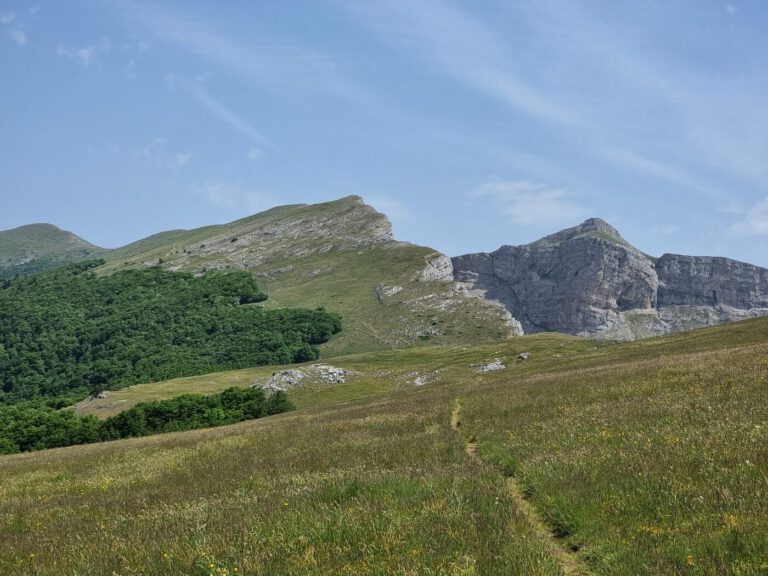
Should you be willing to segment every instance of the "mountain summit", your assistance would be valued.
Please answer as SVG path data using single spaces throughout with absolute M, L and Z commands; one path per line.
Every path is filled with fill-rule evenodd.
M 603 219 L 597 218 L 591 218 L 578 225 L 547 236 L 534 243 L 540 246 L 557 244 L 577 238 L 584 237 L 595 237 L 618 244 L 627 245 L 627 243 L 616 229 Z
M 39 223 L 24 226 L 0 232 L 0 277 L 37 272 L 69 262 L 79 261 L 97 257 L 108 251 L 90 243 L 70 232 L 65 231 L 51 224 Z
M 503 246 L 493 253 L 470 254 L 453 258 L 455 278 L 467 293 L 502 303 L 521 324 L 525 332 L 557 331 L 592 337 L 628 340 L 684 330 L 768 314 L 768 269 L 724 258 L 663 255 L 659 260 L 646 255 L 626 242 L 615 228 L 603 220 L 593 217 L 583 223 L 522 246 Z

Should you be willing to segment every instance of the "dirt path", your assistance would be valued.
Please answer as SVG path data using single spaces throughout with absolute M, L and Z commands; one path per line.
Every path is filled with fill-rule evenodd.
M 556 560 L 560 566 L 564 576 L 588 576 L 592 574 L 582 563 L 575 553 L 564 547 L 561 542 L 552 532 L 536 509 L 525 497 L 519 482 L 515 477 L 508 477 L 506 481 L 507 488 L 515 504 L 525 517 L 536 534 L 547 547 L 549 552 Z M 451 413 L 450 423 L 451 429 L 460 434 L 462 423 L 462 404 L 457 400 Z M 470 436 L 466 442 L 465 449 L 468 456 L 474 459 L 480 458 L 477 452 L 477 443 L 474 436 Z

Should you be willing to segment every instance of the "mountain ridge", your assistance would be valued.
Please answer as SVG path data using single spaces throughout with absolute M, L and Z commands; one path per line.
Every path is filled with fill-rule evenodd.
M 250 270 L 271 294 L 272 301 L 284 305 L 340 306 L 355 328 L 328 349 L 345 353 L 369 349 L 408 346 L 435 339 L 439 342 L 465 338 L 496 339 L 529 332 L 556 331 L 582 336 L 630 340 L 768 314 L 768 269 L 726 258 L 665 254 L 657 258 L 644 253 L 625 240 L 617 229 L 601 218 L 592 218 L 522 246 L 504 245 L 492 252 L 473 253 L 451 258 L 436 250 L 396 240 L 389 219 L 356 195 L 318 204 L 295 204 L 280 206 L 224 224 L 161 232 L 114 249 L 103 249 L 49 224 L 28 225 L 0 233 L 0 258 L 14 249 L 28 259 L 0 259 L 0 276 L 36 271 L 69 262 L 101 256 L 107 262 L 96 273 L 107 274 L 121 269 L 154 266 L 203 274 L 210 270 Z

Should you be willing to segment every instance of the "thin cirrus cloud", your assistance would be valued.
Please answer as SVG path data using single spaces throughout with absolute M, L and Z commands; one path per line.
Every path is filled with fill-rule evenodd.
M 100 69 L 102 65 L 102 61 L 111 50 L 111 42 L 109 38 L 104 37 L 97 43 L 79 47 L 70 46 L 63 44 L 59 44 L 56 51 L 58 57 L 68 60 L 85 69 Z
M 530 20 L 540 37 L 554 37 L 569 48 L 555 73 L 566 76 L 574 69 L 585 77 L 606 79 L 611 89 L 590 92 L 582 86 L 572 105 L 580 108 L 596 145 L 589 151 L 597 160 L 607 160 L 640 175 L 648 176 L 712 196 L 724 196 L 723 192 L 710 184 L 703 185 L 697 174 L 709 173 L 761 186 L 767 175 L 764 159 L 768 150 L 768 118 L 764 104 L 766 84 L 744 77 L 713 74 L 705 67 L 682 64 L 663 51 L 656 54 L 635 49 L 628 39 L 618 36 L 616 29 L 575 3 L 554 0 L 538 4 L 537 18 Z M 633 154 L 645 161 L 629 162 L 620 155 L 605 154 L 605 148 L 642 150 Z M 647 109 L 655 110 L 653 117 L 648 118 Z
M 499 213 L 506 217 L 513 224 L 526 226 L 549 227 L 572 223 L 589 216 L 589 209 L 579 202 L 576 195 L 568 191 L 525 180 L 513 180 L 493 179 L 484 183 L 469 193 L 469 198 L 473 200 L 481 199 L 490 201 Z
M 351 15 L 376 32 L 388 43 L 410 54 L 417 54 L 429 66 L 436 66 L 445 73 L 474 90 L 481 92 L 519 111 L 556 124 L 575 125 L 580 123 L 579 115 L 557 103 L 546 94 L 508 69 L 506 46 L 487 28 L 448 3 L 438 0 L 411 2 L 407 0 L 364 3 L 345 0 L 344 5 Z
M 28 40 L 26 33 L 24 31 L 17 29 L 12 29 L 7 33 L 12 41 L 19 46 L 24 46 L 27 44 Z
M 726 179 L 760 186 L 768 172 L 764 159 L 768 153 L 768 118 L 764 104 L 765 87 L 742 78 L 714 78 L 707 68 L 686 67 L 662 52 L 655 54 L 635 49 L 630 38 L 620 37 L 608 22 L 574 2 L 555 0 L 501 7 L 499 19 L 508 18 L 526 30 L 525 44 L 518 43 L 514 34 L 505 34 L 478 11 L 471 13 L 469 7 L 444 0 L 360 2 L 339 0 L 354 20 L 373 31 L 386 44 L 473 91 L 507 105 L 510 111 L 544 122 L 540 129 L 555 132 L 560 141 L 578 142 L 576 153 L 629 174 L 653 179 L 711 197 L 728 196 L 710 182 Z
M 410 218 L 410 211 L 402 202 L 390 196 L 378 195 L 365 195 L 365 202 L 381 212 L 387 215 L 390 220 L 394 222 L 401 222 Z
M 202 187 L 202 194 L 209 203 L 219 208 L 227 210 L 234 210 L 243 207 L 247 208 L 251 212 L 256 212 L 265 210 L 276 205 L 276 204 L 269 196 L 262 193 L 245 187 L 239 182 L 209 182 Z
M 135 150 L 135 154 L 140 158 L 156 166 L 182 169 L 186 167 L 193 158 L 193 153 L 188 151 L 182 151 L 174 152 L 169 149 L 168 142 L 165 138 L 157 137 L 152 139 L 149 143 L 139 149 Z
M 633 150 L 615 147 L 607 147 L 601 150 L 601 157 L 610 161 L 617 165 L 622 166 L 636 173 L 668 182 L 712 199 L 722 199 L 724 194 L 710 184 L 698 178 L 689 171 L 683 168 L 679 164 L 667 162 L 661 159 L 651 157 L 637 152 Z
M 749 235 L 768 235 L 768 197 L 765 197 L 747 209 L 741 211 L 741 218 L 732 224 L 731 229 L 738 234 Z
M 275 145 L 248 121 L 232 110 L 221 101 L 210 94 L 203 80 L 193 80 L 179 75 L 171 74 L 166 77 L 166 83 L 170 89 L 178 88 L 195 99 L 215 117 L 237 132 L 245 136 L 254 143 L 262 147 L 274 149 Z
M 370 102 L 373 96 L 341 74 L 335 58 L 318 50 L 307 48 L 295 42 L 287 41 L 274 42 L 262 41 L 257 46 L 241 42 L 221 33 L 209 22 L 176 12 L 166 7 L 130 0 L 115 0 L 127 25 L 152 34 L 156 40 L 236 74 L 238 78 L 259 84 L 267 89 L 307 95 L 322 93 L 359 103 Z
M 183 168 L 189 163 L 192 158 L 193 154 L 189 152 L 180 152 L 175 154 L 175 159 L 177 166 Z
M 19 47 L 23 47 L 27 44 L 28 40 L 27 34 L 21 29 L 17 27 L 13 27 L 14 23 L 18 23 L 17 20 L 16 14 L 12 12 L 0 13 L 0 24 L 6 29 L 5 32 L 8 38 Z

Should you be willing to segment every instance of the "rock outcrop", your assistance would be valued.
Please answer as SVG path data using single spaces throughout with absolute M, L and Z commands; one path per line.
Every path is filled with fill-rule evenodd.
M 626 242 L 612 226 L 600 219 L 590 219 L 580 225 L 546 237 L 529 245 L 503 246 L 496 252 L 464 255 L 453 259 L 455 279 L 466 293 L 501 302 L 521 324 L 525 332 L 557 331 L 592 337 L 629 340 L 768 314 L 768 270 L 747 264 L 723 258 L 664 255 L 658 260 L 646 255 Z

